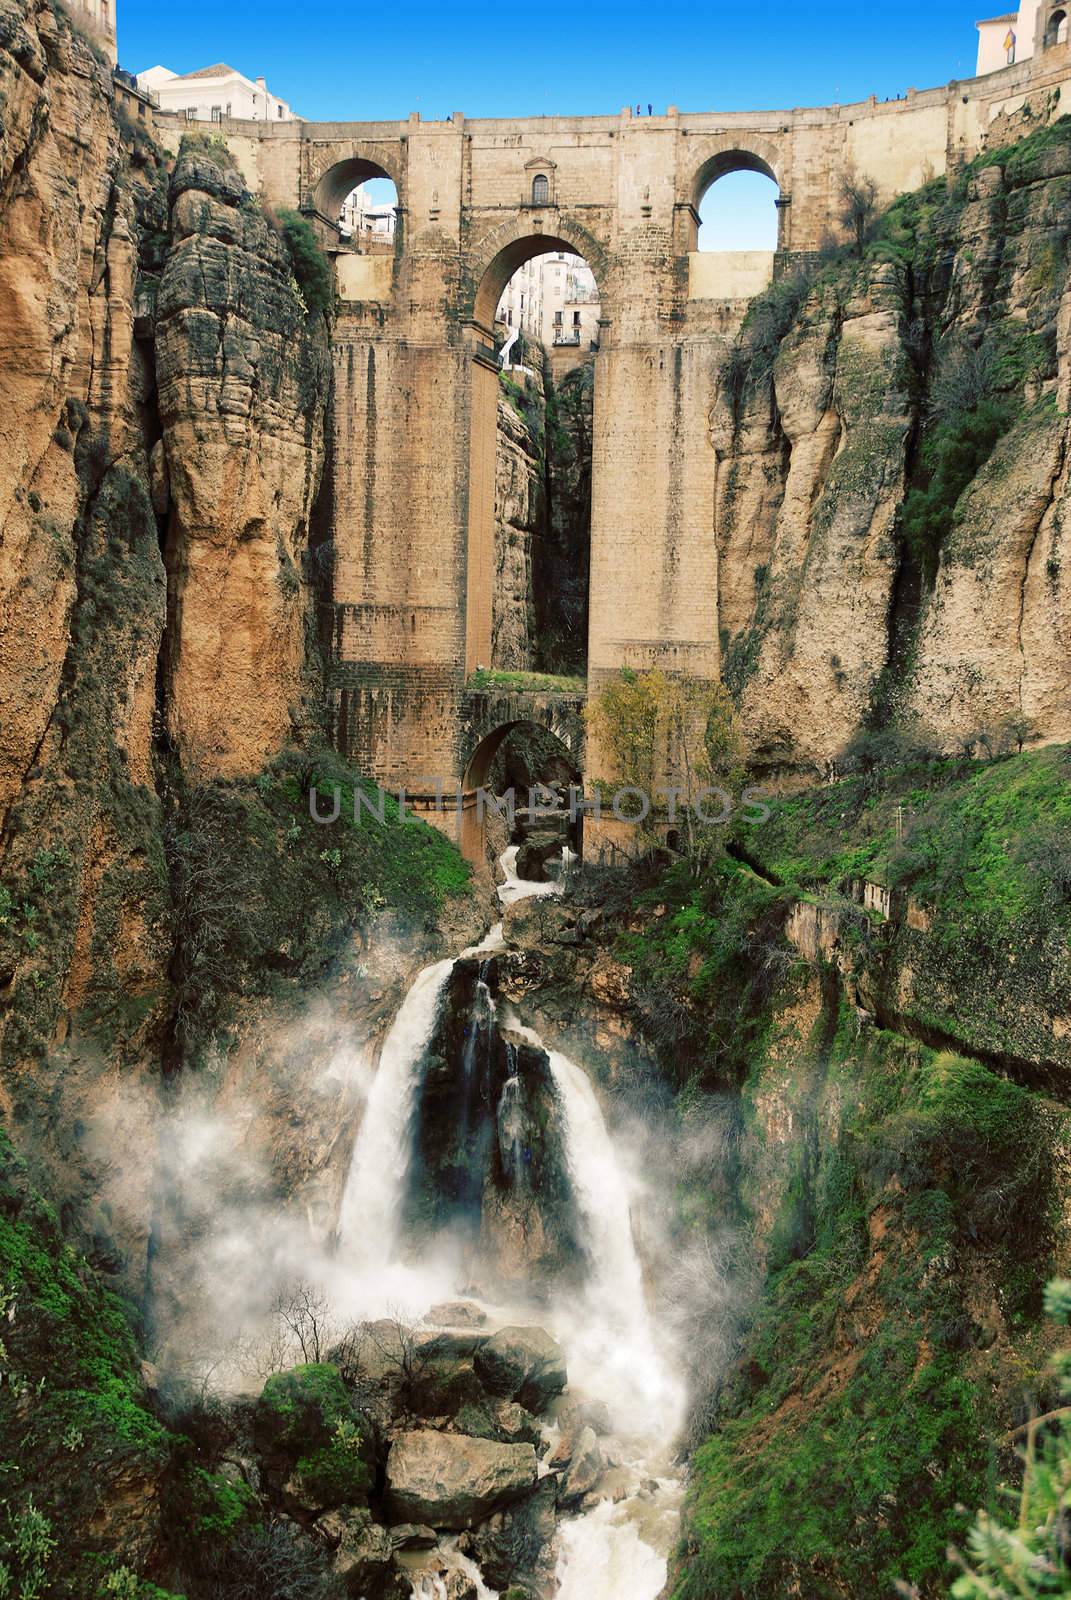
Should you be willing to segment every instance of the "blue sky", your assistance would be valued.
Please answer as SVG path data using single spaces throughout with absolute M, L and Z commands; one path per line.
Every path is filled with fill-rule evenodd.
M 135 72 L 159 62 L 181 72 L 224 60 L 252 77 L 263 74 L 273 91 L 287 98 L 301 116 L 318 119 L 400 118 L 415 110 L 432 119 L 459 110 L 470 116 L 613 113 L 628 103 L 693 110 L 785 107 L 897 94 L 910 86 L 929 87 L 973 73 L 976 50 L 975 19 L 988 13 L 983 0 L 904 0 L 883 7 L 856 0 L 739 5 L 633 4 L 630 0 L 541 8 L 487 4 L 354 4 L 352 0 L 226 0 L 183 0 L 169 7 L 151 0 L 119 0 L 120 63 Z M 543 14 L 547 26 L 537 31 L 531 18 Z
M 643 6 L 624 0 L 558 7 L 424 3 L 357 5 L 351 0 L 310 0 L 296 8 L 290 0 L 183 0 L 169 7 L 150 0 L 118 0 L 120 64 L 137 72 L 159 62 L 181 73 L 223 60 L 252 77 L 260 75 L 306 119 L 402 119 L 412 111 L 435 120 L 457 109 L 472 117 L 617 113 L 626 103 L 691 111 L 790 107 L 894 95 L 972 75 L 976 57 L 975 19 L 1004 9 L 978 0 L 903 0 L 882 6 L 851 0 L 696 7 L 670 0 Z M 774 188 L 756 175 L 738 174 L 716 186 L 704 207 L 706 248 L 772 248 Z M 532 18 L 545 15 L 546 27 L 536 30 Z

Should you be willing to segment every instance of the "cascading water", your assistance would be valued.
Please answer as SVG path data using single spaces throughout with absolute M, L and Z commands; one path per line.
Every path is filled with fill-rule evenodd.
M 408 1160 L 407 1138 L 418 1081 L 418 1069 L 433 1030 L 441 998 L 455 962 L 445 960 L 423 969 L 407 994 L 384 1043 L 378 1070 L 373 1080 L 354 1153 L 339 1218 L 339 1236 L 362 1254 L 366 1267 L 386 1265 L 395 1254 L 400 1190 Z
M 559 1052 L 545 1051 L 561 1112 L 565 1164 L 580 1218 L 583 1250 L 590 1267 L 584 1288 L 534 1312 L 562 1340 L 573 1397 L 601 1403 L 614 1428 L 606 1450 L 617 1475 L 613 1495 L 559 1526 L 556 1578 L 558 1600 L 654 1600 L 666 1581 L 666 1557 L 675 1533 L 681 1482 L 671 1463 L 672 1443 L 682 1421 L 684 1393 L 667 1362 L 651 1319 L 630 1217 L 635 1188 L 605 1125 L 595 1090 L 582 1069 Z M 464 1270 L 440 1258 L 419 1269 L 399 1263 L 399 1234 L 422 1067 L 439 1015 L 443 996 L 456 962 L 444 961 L 422 971 L 406 998 L 385 1042 L 353 1157 L 340 1215 L 339 1233 L 343 1249 L 353 1262 L 355 1302 L 367 1316 L 387 1306 L 423 1311 L 434 1299 L 469 1288 L 450 1274 Z M 505 1043 L 509 1068 L 494 1112 L 499 1158 L 511 1184 L 523 1183 L 526 1151 L 521 1082 L 514 1067 L 514 1045 Z M 530 884 L 516 877 L 516 846 L 502 856 L 501 902 L 562 893 L 563 883 Z M 441 1576 L 427 1571 L 414 1576 L 414 1600 L 441 1600 L 448 1592 Z M 449 1560 L 476 1583 L 479 1600 L 496 1600 L 472 1564 L 451 1548 Z M 482 945 L 459 958 L 504 950 L 501 925 L 495 925 Z M 475 1008 L 494 1018 L 496 1006 L 480 971 Z M 464 1073 L 475 1069 L 468 1060 L 478 1021 L 471 1015 L 461 1064 Z M 546 1050 L 536 1033 L 503 1017 L 526 1044 Z M 523 1309 L 511 1304 L 496 1320 L 514 1322 Z

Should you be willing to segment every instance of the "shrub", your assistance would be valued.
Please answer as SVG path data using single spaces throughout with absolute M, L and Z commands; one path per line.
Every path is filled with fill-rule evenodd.
M 1015 419 L 1016 407 L 1006 399 L 985 399 L 970 411 L 960 412 L 937 426 L 922 448 L 922 463 L 927 480 L 925 487 L 911 488 L 904 503 L 902 527 L 906 546 L 917 561 L 931 587 L 936 577 L 942 547 L 952 529 L 957 502 Z
M 330 268 L 312 227 L 300 214 L 292 210 L 282 210 L 279 215 L 282 238 L 289 254 L 295 278 L 308 314 L 329 316 L 335 304 Z
M 257 1434 L 267 1452 L 289 1460 L 304 1492 L 321 1507 L 363 1503 L 371 1489 L 374 1439 L 372 1428 L 355 1406 L 343 1382 L 338 1367 L 330 1363 L 311 1363 L 269 1376 L 257 1406 Z
M 1017 1508 L 1014 1520 L 991 1511 L 980 1511 L 968 1535 L 966 1553 L 951 1551 L 951 1558 L 963 1571 L 950 1588 L 955 1600 L 1040 1600 L 1044 1596 L 1071 1593 L 1071 1575 L 1067 1565 L 1068 1547 L 1067 1507 L 1071 1498 L 1071 1436 L 1063 1426 L 1071 1412 L 1067 1404 L 1047 1417 L 1032 1419 L 1012 1436 L 1023 1441 L 1023 1480 L 1018 1492 L 1002 1486 L 1003 1498 Z M 1064 1327 L 1071 1318 L 1071 1281 L 1052 1280 L 1045 1291 L 1045 1308 L 1049 1316 Z M 1062 1398 L 1071 1400 L 1071 1350 L 1063 1349 L 1052 1364 Z

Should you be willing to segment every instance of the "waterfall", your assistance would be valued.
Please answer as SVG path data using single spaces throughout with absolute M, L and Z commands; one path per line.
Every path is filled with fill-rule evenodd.
M 612 1455 L 632 1486 L 560 1525 L 557 1568 L 558 1600 L 655 1600 L 667 1578 L 666 1556 L 675 1536 L 681 1481 L 669 1458 L 684 1412 L 684 1387 L 674 1376 L 650 1318 L 630 1214 L 634 1184 L 607 1129 L 594 1088 L 584 1070 L 523 1026 L 490 994 L 486 968 L 481 969 L 460 1068 L 469 1091 L 477 1069 L 477 1033 L 482 1019 L 508 1026 L 546 1054 L 560 1106 L 564 1161 L 581 1221 L 590 1276 L 584 1289 L 543 1305 L 538 1316 L 563 1341 L 573 1394 L 606 1407 L 616 1435 Z M 455 963 L 448 959 L 425 969 L 409 991 L 387 1036 L 355 1148 L 341 1207 L 339 1234 L 353 1268 L 354 1307 L 367 1316 L 375 1302 L 392 1312 L 405 1307 L 420 1315 L 437 1299 L 448 1298 L 465 1282 L 462 1258 L 410 1267 L 400 1264 L 400 1223 L 423 1060 L 436 1028 L 443 994 Z M 510 1068 L 493 1116 L 503 1166 L 516 1184 L 523 1176 L 524 1089 L 509 1045 Z M 500 858 L 505 880 L 498 893 L 505 906 L 527 896 L 561 894 L 564 883 L 529 884 L 516 875 L 517 846 Z M 471 1562 L 444 1539 L 437 1556 L 472 1581 L 479 1600 L 496 1600 Z M 413 1574 L 413 1600 L 444 1600 L 449 1591 L 441 1567 Z M 488 956 L 505 948 L 501 923 L 464 957 Z M 526 1307 L 502 1307 L 502 1321 L 522 1320 Z M 561 876 L 565 879 L 572 861 L 564 857 Z
M 357 1269 L 366 1273 L 385 1273 L 395 1257 L 398 1240 L 398 1224 L 409 1160 L 408 1140 L 419 1080 L 419 1067 L 436 1025 L 441 998 L 455 962 L 448 959 L 423 969 L 409 990 L 383 1045 L 379 1067 L 370 1089 L 342 1200 L 338 1233 Z
M 506 880 L 498 889 L 498 897 L 501 904 L 510 905 L 521 899 L 561 895 L 563 891 L 563 883 L 559 881 L 550 881 L 543 883 L 520 879 L 516 871 L 516 863 L 520 847 L 512 844 L 499 859 Z

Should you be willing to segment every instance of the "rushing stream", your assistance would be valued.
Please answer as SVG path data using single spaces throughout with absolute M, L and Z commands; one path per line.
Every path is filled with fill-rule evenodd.
M 570 1376 L 567 1397 L 597 1404 L 610 1423 L 610 1435 L 601 1441 L 607 1468 L 585 1510 L 558 1523 L 556 1574 L 558 1600 L 655 1600 L 667 1578 L 667 1556 L 676 1534 L 681 1483 L 672 1448 L 682 1420 L 685 1393 L 671 1363 L 672 1354 L 652 1319 L 630 1219 L 634 1198 L 628 1174 L 607 1129 L 595 1091 L 585 1072 L 565 1056 L 550 1049 L 503 1004 L 497 1022 L 514 1038 L 545 1051 L 562 1115 L 563 1156 L 580 1221 L 586 1277 L 579 1289 L 530 1306 L 480 1301 L 493 1327 L 526 1320 L 548 1327 L 561 1342 Z M 403 1238 L 404 1201 L 412 1149 L 412 1129 L 425 1060 L 456 961 L 446 960 L 424 969 L 413 983 L 386 1037 L 357 1138 L 338 1225 L 342 1251 L 351 1271 L 352 1307 L 363 1316 L 404 1314 L 419 1319 L 438 1301 L 472 1293 L 467 1257 L 438 1247 L 416 1263 Z M 516 875 L 517 848 L 512 846 L 502 857 L 501 903 L 562 893 L 562 882 L 528 883 Z M 520 1148 L 518 1079 L 507 1077 L 497 1112 L 499 1140 L 509 1162 Z M 477 1584 L 478 1600 L 496 1600 L 471 1562 L 446 1543 L 449 1560 Z M 415 1600 L 438 1600 L 447 1593 L 440 1577 L 427 1573 L 413 1578 Z M 505 948 L 499 923 L 480 945 L 456 958 L 496 954 Z M 497 1009 L 480 978 L 477 1003 L 494 1017 Z

